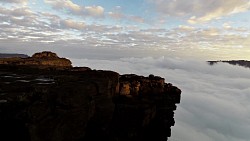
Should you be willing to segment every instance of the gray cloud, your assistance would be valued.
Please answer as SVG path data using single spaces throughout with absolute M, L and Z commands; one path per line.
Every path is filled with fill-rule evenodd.
M 92 59 L 72 59 L 74 65 L 90 67 L 94 69 L 101 69 L 114 70 L 120 73 L 134 73 L 147 76 L 152 73 L 166 78 L 166 82 L 170 82 L 179 87 L 183 91 L 180 105 L 177 106 L 177 110 L 175 114 L 176 125 L 172 129 L 172 136 L 169 141 L 192 141 L 196 140 L 209 141 L 248 141 L 250 137 L 249 133 L 250 129 L 250 104 L 249 102 L 250 98 L 249 94 L 250 88 L 250 70 L 242 67 L 225 64 L 220 63 L 214 66 L 210 66 L 206 63 L 192 60 L 185 60 L 162 57 L 154 58 L 150 57 L 138 58 L 122 58 L 114 60 L 106 59 L 108 60 Z

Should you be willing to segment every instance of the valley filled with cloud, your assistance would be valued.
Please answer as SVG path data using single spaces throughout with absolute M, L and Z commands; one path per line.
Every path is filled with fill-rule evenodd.
M 175 119 L 176 123 L 174 127 L 172 127 L 172 137 L 168 140 L 173 141 L 192 141 L 196 140 L 209 141 L 248 141 L 250 137 L 249 133 L 250 129 L 250 94 L 249 96 L 250 88 L 250 69 L 238 66 L 235 66 L 223 63 L 219 63 L 212 66 L 203 61 L 176 59 L 164 57 L 152 58 L 154 57 L 145 57 L 143 58 L 124 58 L 113 60 L 85 59 L 71 59 L 76 66 L 87 66 L 93 69 L 104 69 L 117 71 L 122 74 L 127 73 L 133 73 L 146 76 L 150 74 L 158 75 L 164 77 L 166 82 L 171 83 L 179 87 L 182 91 L 181 103 L 177 105 L 177 109 L 175 112 Z

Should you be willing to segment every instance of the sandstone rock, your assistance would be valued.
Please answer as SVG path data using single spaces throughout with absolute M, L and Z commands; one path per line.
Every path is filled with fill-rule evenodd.
M 11 60 L 4 60 L 0 65 L 0 132 L 1 138 L 8 138 L 9 140 L 40 141 L 76 141 L 83 140 L 87 141 L 96 140 L 125 141 L 149 141 L 153 140 L 157 141 L 164 140 L 172 133 L 170 127 L 174 125 L 174 110 L 176 110 L 176 103 L 180 103 L 180 98 L 181 90 L 169 83 L 165 83 L 164 79 L 160 77 L 152 75 L 148 77 L 140 76 L 134 74 L 122 75 L 112 71 L 92 70 L 86 67 L 73 68 L 68 65 L 60 65 L 61 59 L 54 54 L 49 52 L 35 54 L 30 58 L 25 59 L 13 58 Z M 42 69 L 36 64 L 52 65 L 55 69 Z M 67 69 L 56 69 L 56 67 L 67 66 Z M 58 59 L 59 63 L 55 63 Z
M 120 95 L 129 95 L 130 93 L 130 88 L 131 90 L 130 86 L 131 87 L 129 82 L 124 82 L 120 83 Z
M 56 55 L 57 54 L 49 51 L 44 51 L 42 52 L 36 53 L 32 55 L 32 58 L 60 58 Z
M 35 66 L 40 68 L 44 68 L 51 67 L 56 69 L 57 68 L 69 68 L 73 67 L 70 65 L 72 64 L 71 61 L 65 58 L 59 58 L 56 54 L 51 52 L 45 51 L 46 52 L 36 53 L 31 57 L 25 58 L 17 58 L 19 57 L 13 58 L 0 58 L 0 64 L 11 65 L 20 65 L 31 66 Z

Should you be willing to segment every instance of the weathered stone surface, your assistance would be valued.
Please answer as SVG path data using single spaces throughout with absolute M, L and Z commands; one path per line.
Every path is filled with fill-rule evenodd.
M 37 53 L 35 53 L 32 57 L 22 58 L 17 57 L 13 58 L 0 58 L 0 64 L 11 65 L 21 65 L 30 66 L 34 66 L 42 68 L 50 67 L 59 68 L 57 67 L 64 68 L 68 68 L 72 67 L 71 65 L 71 61 L 65 58 L 60 58 L 54 53 L 46 51 L 43 52 Z
M 45 59 L 52 58 L 59 58 L 56 53 L 55 53 L 48 51 L 44 51 L 42 52 L 33 54 L 32 57 L 33 58 L 47 58 Z
M 164 79 L 157 76 L 150 75 L 149 77 L 139 76 L 133 74 L 127 75 L 119 75 L 118 73 L 111 71 L 92 70 L 86 67 L 61 69 L 52 69 L 59 66 L 54 65 L 51 69 L 40 69 L 40 67 L 31 67 L 28 65 L 12 65 L 0 64 L 0 136 L 9 140 L 32 141 L 78 141 L 83 140 L 85 141 L 92 140 L 126 141 L 155 140 L 155 141 L 166 140 L 171 133 L 170 127 L 174 125 L 174 110 L 176 110 L 176 103 L 180 103 L 180 98 L 181 90 L 169 83 L 165 83 Z M 56 54 L 45 53 L 32 55 L 34 56 L 30 58 L 42 58 L 47 61 L 50 58 L 57 58 Z

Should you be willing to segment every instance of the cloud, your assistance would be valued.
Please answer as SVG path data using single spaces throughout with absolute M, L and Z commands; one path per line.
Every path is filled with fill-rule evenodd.
M 221 63 L 211 66 L 204 62 L 195 60 L 183 59 L 175 59 L 174 57 L 170 57 L 171 54 L 163 53 L 151 50 L 146 51 L 144 50 L 129 48 L 131 49 L 99 48 L 90 46 L 88 49 L 81 48 L 78 44 L 71 44 L 69 49 L 65 41 L 60 44 L 54 43 L 48 44 L 47 48 L 44 43 L 30 48 L 25 48 L 25 43 L 19 50 L 28 52 L 26 51 L 29 49 L 33 52 L 39 50 L 44 50 L 48 49 L 57 52 L 59 56 L 70 58 L 73 62 L 73 65 L 82 66 L 87 66 L 93 69 L 98 69 L 113 70 L 122 74 L 127 73 L 133 73 L 146 76 L 150 74 L 158 75 L 164 77 L 166 81 L 178 86 L 182 91 L 181 103 L 177 105 L 177 109 L 175 112 L 175 119 L 176 123 L 174 127 L 172 127 L 172 137 L 168 140 L 173 141 L 192 141 L 196 140 L 209 141 L 248 141 L 250 138 L 249 132 L 250 128 L 250 98 L 249 94 L 250 88 L 249 84 L 250 82 L 250 69 Z M 6 43 L 1 41 L 1 50 L 17 52 L 15 47 L 8 46 L 7 50 L 2 46 Z M 153 56 L 154 53 L 159 56 L 151 57 L 146 56 Z M 139 57 L 133 57 L 131 56 L 142 55 Z M 160 29 L 155 31 L 162 32 Z M 90 41 L 95 42 L 92 38 Z M 30 50 L 30 55 L 32 54 Z
M 123 19 L 125 16 L 125 15 L 119 12 L 108 12 L 108 14 L 111 18 L 119 20 Z
M 194 27 L 185 25 L 179 25 L 179 28 L 185 31 L 186 30 L 191 31 L 195 29 Z
M 48 21 L 52 21 L 51 16 L 39 13 L 34 13 L 31 9 L 27 7 L 17 8 L 14 7 L 10 8 L 5 8 L 1 6 L 0 7 L 0 16 L 1 20 L 0 25 L 0 33 L 1 41 L 2 43 L 7 42 L 11 39 L 12 39 L 14 43 L 15 41 L 22 42 L 40 42 L 40 41 L 56 39 L 54 35 L 53 37 L 48 33 L 53 33 L 55 36 L 58 32 L 59 31 L 57 29 L 53 27 L 52 23 L 48 23 Z M 55 17 L 54 19 L 54 23 L 55 21 Z
M 80 16 L 89 16 L 98 17 L 102 17 L 104 13 L 104 8 L 100 6 L 80 6 L 74 3 L 70 0 L 45 0 L 45 3 L 47 3 L 53 6 L 54 9 L 59 10 L 68 10 L 69 13 Z
M 85 27 L 86 26 L 84 22 L 77 22 L 69 19 L 67 20 L 62 20 L 60 21 L 60 25 L 64 28 L 68 29 L 69 28 L 79 30 L 83 30 Z
M 204 28 L 199 28 L 195 26 L 185 25 L 181 25 L 177 28 L 165 29 L 158 28 L 158 27 L 143 29 L 135 25 L 131 26 L 113 25 L 106 25 L 102 23 L 90 23 L 84 20 L 80 20 L 73 16 L 69 18 L 49 11 L 38 12 L 28 7 L 8 7 L 0 6 L 0 36 L 1 44 L 7 43 L 5 44 L 11 46 L 10 41 L 21 42 L 26 43 L 26 46 L 33 46 L 34 43 L 43 43 L 56 42 L 58 46 L 66 43 L 69 47 L 73 44 L 80 46 L 83 48 L 90 47 L 124 49 L 132 49 L 144 50 L 148 52 L 152 51 L 169 54 L 173 54 L 179 57 L 183 57 L 204 59 L 209 58 L 214 60 L 218 59 L 249 59 L 250 43 L 249 29 L 240 27 L 238 28 L 233 27 L 227 28 L 231 23 L 226 21 L 223 28 L 210 27 Z M 143 18 L 130 15 L 124 15 L 122 17 L 131 21 L 144 22 Z M 78 11 L 74 6 L 67 6 Z M 154 56 L 158 56 L 156 52 Z
M 248 0 L 209 0 L 211 1 L 201 0 L 190 1 L 180 0 L 147 0 L 150 2 L 154 5 L 157 11 L 165 15 L 170 16 L 177 16 L 187 18 L 189 23 L 194 24 L 206 22 L 226 16 L 237 13 L 248 11 L 250 8 L 250 1 Z
M 228 29 L 232 28 L 230 24 L 229 23 L 225 23 L 221 26 L 223 26 L 223 28 Z
M 208 65 L 207 63 L 193 60 L 186 60 L 163 57 L 159 57 L 155 58 L 151 57 L 136 58 L 133 57 L 129 58 L 122 58 L 113 60 L 109 59 L 77 59 L 71 58 L 74 65 L 81 66 L 87 66 L 93 69 L 98 69 L 113 70 L 122 74 L 127 73 L 133 73 L 146 76 L 150 74 L 158 75 L 164 77 L 167 83 L 168 81 L 182 90 L 182 96 L 180 105 L 177 105 L 177 109 L 175 112 L 175 117 L 176 125 L 172 129 L 172 137 L 168 140 L 173 141 L 192 141 L 196 140 L 209 141 L 248 141 L 250 138 L 249 132 L 250 128 L 250 98 L 249 94 L 250 88 L 249 84 L 250 82 L 250 69 L 245 68 L 222 63 L 212 66 Z
M 0 2 L 7 3 L 13 3 L 20 4 L 24 4 L 28 3 L 28 0 L 0 0 Z
M 126 20 L 131 21 L 137 23 L 144 23 L 145 21 L 145 19 L 140 16 L 130 15 L 126 15 L 124 14 L 119 11 L 114 11 L 116 12 L 108 12 L 108 16 L 112 18 L 112 19 L 119 20 Z

